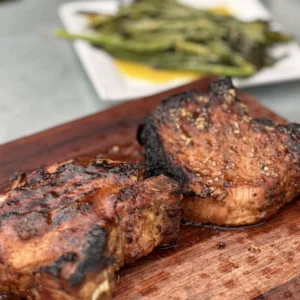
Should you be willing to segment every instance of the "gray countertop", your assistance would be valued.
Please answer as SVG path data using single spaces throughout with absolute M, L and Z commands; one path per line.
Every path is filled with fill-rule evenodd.
M 0 3 L 0 144 L 67 122 L 107 108 L 118 103 L 109 103 L 101 101 L 95 93 L 70 43 L 63 42 L 53 36 L 54 30 L 61 25 L 57 12 L 57 7 L 61 4 L 69 1 L 59 0 L 20 0 Z M 246 91 L 261 101 L 262 103 L 291 121 L 300 122 L 300 102 L 297 97 L 300 93 L 300 81 L 246 89 Z M 300 0 L 265 0 L 264 2 L 273 12 L 277 20 L 284 24 L 285 29 L 294 35 L 300 43 L 300 22 L 298 15 L 300 8 Z

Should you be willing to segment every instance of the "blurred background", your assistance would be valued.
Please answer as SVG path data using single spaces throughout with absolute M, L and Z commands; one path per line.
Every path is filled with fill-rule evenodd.
M 55 29 L 62 26 L 57 10 L 60 5 L 69 1 L 57 0 L 17 0 L 13 1 L 0 1 L 0 139 L 0 144 L 70 121 L 107 108 L 119 102 L 105 102 L 100 100 L 80 63 L 71 43 L 67 43 L 54 36 Z M 291 121 L 300 122 L 300 81 L 295 81 L 244 89 L 274 111 Z M 300 0 L 264 0 L 263 2 L 273 14 L 275 19 L 283 25 L 285 31 L 293 35 L 296 41 L 300 42 L 299 20 Z

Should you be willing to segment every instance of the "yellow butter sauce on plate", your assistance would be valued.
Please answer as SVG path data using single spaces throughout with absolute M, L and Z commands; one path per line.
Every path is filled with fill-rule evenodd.
M 179 71 L 177 70 L 169 70 L 155 69 L 149 66 L 144 65 L 122 60 L 115 60 L 114 62 L 121 74 L 130 77 L 155 83 L 162 83 L 177 79 L 195 79 L 201 77 L 199 73 Z

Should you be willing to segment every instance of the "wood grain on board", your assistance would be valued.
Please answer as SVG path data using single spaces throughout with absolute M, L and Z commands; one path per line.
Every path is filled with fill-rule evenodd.
M 126 267 L 119 272 L 120 280 L 115 285 L 115 299 L 170 299 L 175 300 L 192 299 L 300 299 L 300 201 L 297 200 L 284 208 L 267 223 L 253 228 L 225 231 L 218 228 L 210 228 L 182 226 L 181 235 L 177 246 L 169 249 L 157 249 L 150 255 L 138 261 L 135 265 Z M 133 161 L 142 160 L 141 149 L 135 140 L 136 128 L 145 116 L 165 97 L 191 89 L 206 92 L 212 78 L 206 78 L 178 88 L 153 96 L 125 103 L 108 110 L 0 146 L 0 192 L 8 188 L 10 176 L 19 171 L 29 171 L 43 165 L 75 157 L 89 155 L 106 155 L 112 158 Z M 250 114 L 266 117 L 278 122 L 285 122 L 283 119 L 264 107 L 249 96 L 239 91 L 241 99 L 249 106 Z M 252 244 L 256 246 L 256 250 L 248 251 Z M 225 248 L 219 249 L 220 242 L 225 243 Z

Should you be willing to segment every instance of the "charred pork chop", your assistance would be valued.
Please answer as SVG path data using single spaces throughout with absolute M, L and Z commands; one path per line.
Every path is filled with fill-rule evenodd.
M 209 223 L 234 226 L 257 223 L 274 215 L 282 206 L 295 198 L 300 192 L 300 124 L 278 125 L 267 119 L 252 118 L 247 112 L 247 107 L 237 98 L 236 92 L 229 78 L 212 83 L 210 94 L 202 95 L 192 91 L 168 98 L 152 112 L 138 131 L 138 140 L 145 147 L 144 151 L 146 158 L 146 177 L 157 176 L 163 174 L 171 177 L 179 182 L 185 195 L 184 202 L 184 218 L 192 222 Z
M 181 213 L 180 208 L 182 195 L 177 192 L 178 184 L 163 175 L 143 180 L 143 165 L 136 163 L 131 164 L 95 159 L 79 159 L 42 168 L 28 176 L 22 174 L 16 177 L 12 185 L 12 190 L 0 196 L 0 290 L 8 291 L 32 299 L 64 300 L 79 299 L 111 299 L 110 281 L 115 271 L 125 264 L 131 263 L 150 252 L 155 246 L 172 243 L 178 236 Z

